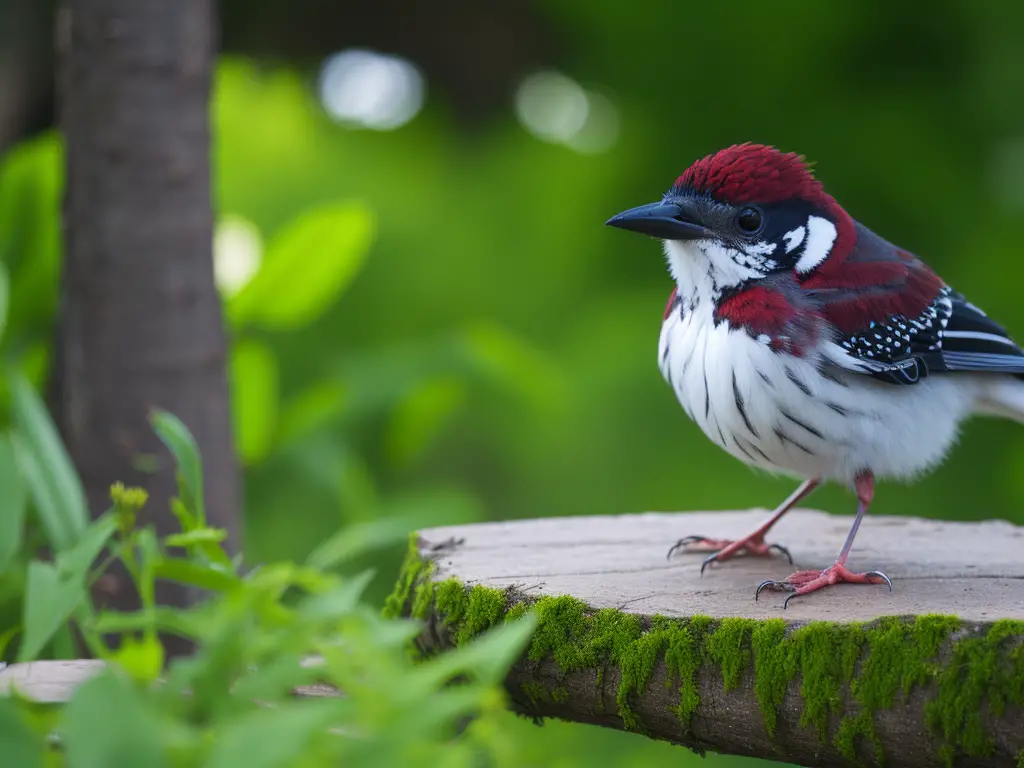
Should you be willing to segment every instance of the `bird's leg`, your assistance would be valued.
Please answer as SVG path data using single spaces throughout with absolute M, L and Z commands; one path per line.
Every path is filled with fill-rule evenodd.
M 793 507 L 820 485 L 820 479 L 812 478 L 805 481 L 787 498 L 778 506 L 764 523 L 746 537 L 734 541 L 730 540 L 712 539 L 702 536 L 691 535 L 680 539 L 669 551 L 667 557 L 671 557 L 675 550 L 692 545 L 698 545 L 698 550 L 714 550 L 713 554 L 706 558 L 702 563 L 701 572 L 712 562 L 722 562 L 731 558 L 741 550 L 751 555 L 760 556 L 769 556 L 772 550 L 776 550 L 783 554 L 792 562 L 792 558 L 787 549 L 778 544 L 766 544 L 764 538 L 767 532 Z
M 755 593 L 755 600 L 764 589 L 786 591 L 790 593 L 784 602 L 784 609 L 793 597 L 807 594 L 838 583 L 875 584 L 886 584 L 891 592 L 892 588 L 890 579 L 881 571 L 872 571 L 864 573 L 853 573 L 844 566 L 864 515 L 871 503 L 874 491 L 874 481 L 873 474 L 866 470 L 858 475 L 855 481 L 855 485 L 858 497 L 858 507 L 855 519 L 843 546 L 834 564 L 822 571 L 812 570 L 797 571 L 782 581 L 767 580 L 761 583 Z

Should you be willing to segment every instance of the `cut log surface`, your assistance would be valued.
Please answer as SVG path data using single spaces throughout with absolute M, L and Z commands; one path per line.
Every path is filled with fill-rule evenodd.
M 69 700 L 77 687 L 104 669 L 104 662 L 96 660 L 63 660 L 61 661 L 43 661 L 11 665 L 0 669 L 0 696 L 10 695 L 14 691 L 21 695 L 42 703 L 63 703 Z
M 881 570 L 893 580 L 892 594 L 882 586 L 843 585 L 791 602 L 783 615 L 780 595 L 766 592 L 755 602 L 754 589 L 764 579 L 782 579 L 797 569 L 822 569 L 833 563 L 853 518 L 800 509 L 783 518 L 767 539 L 787 546 L 795 561 L 792 567 L 785 558 L 738 557 L 724 565 L 713 564 L 700 576 L 701 553 L 680 553 L 667 560 L 666 551 L 680 536 L 694 534 L 727 539 L 742 538 L 765 519 L 764 510 L 742 512 L 706 512 L 562 518 L 435 528 L 421 532 L 426 546 L 463 538 L 464 544 L 447 551 L 438 561 L 438 578 L 454 576 L 466 583 L 504 588 L 513 584 L 529 595 L 570 595 L 596 608 L 614 607 L 634 613 L 674 616 L 707 615 L 716 618 L 739 617 L 760 619 L 783 616 L 788 620 L 863 621 L 886 615 L 954 614 L 964 620 L 984 622 L 1007 618 L 1024 619 L 1024 528 L 996 520 L 975 523 L 941 522 L 907 517 L 871 516 L 861 527 L 847 566 L 853 571 Z
M 740 538 L 765 518 L 765 510 L 544 519 L 423 529 L 396 593 L 408 612 L 429 622 L 420 643 L 422 651 L 466 640 L 467 615 L 474 609 L 473 586 L 503 591 L 506 608 L 536 602 L 541 621 L 537 639 L 506 682 L 515 707 L 519 712 L 639 731 L 694 748 L 820 766 L 1024 765 L 1024 529 L 996 519 L 979 523 L 939 522 L 905 517 L 870 516 L 863 525 L 847 565 L 853 571 L 882 570 L 893 580 L 891 593 L 883 585 L 840 585 L 792 600 L 783 611 L 784 592 L 764 592 L 754 601 L 755 587 L 765 579 L 781 579 L 797 569 L 823 569 L 833 562 L 853 519 L 809 510 L 795 510 L 773 529 L 768 541 L 784 544 L 792 554 L 795 566 L 782 557 L 743 557 L 710 566 L 701 577 L 702 553 L 665 554 L 681 535 Z M 595 639 L 595 621 L 624 628 L 625 634 Z M 567 597 L 585 605 L 585 623 L 570 617 Z M 462 604 L 452 601 L 452 585 L 459 581 L 469 591 Z M 685 629 L 683 645 L 670 639 L 672 626 Z M 647 672 L 637 659 L 654 657 Z M 487 622 L 470 616 L 468 623 L 478 628 Z M 484 605 L 486 594 L 477 590 L 476 605 Z

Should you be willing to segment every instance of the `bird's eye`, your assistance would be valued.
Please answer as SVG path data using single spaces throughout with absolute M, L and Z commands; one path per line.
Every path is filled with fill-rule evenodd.
M 736 219 L 736 223 L 740 231 L 746 235 L 751 235 L 756 233 L 762 228 L 763 218 L 761 211 L 752 207 L 745 207 L 738 212 Z

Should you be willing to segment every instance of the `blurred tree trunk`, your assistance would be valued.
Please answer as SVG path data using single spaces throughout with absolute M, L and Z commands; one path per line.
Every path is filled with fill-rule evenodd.
M 66 141 L 67 173 L 64 206 L 64 261 L 56 373 L 57 414 L 68 448 L 81 474 L 94 516 L 107 508 L 109 485 L 117 480 L 146 487 L 150 493 L 149 513 L 162 533 L 176 528 L 167 500 L 175 493 L 175 470 L 169 456 L 152 432 L 147 417 L 151 407 L 161 407 L 180 417 L 195 436 L 205 460 L 207 510 L 211 524 L 229 529 L 233 549 L 238 549 L 239 478 L 232 442 L 221 307 L 213 276 L 209 103 L 215 37 L 213 0 L 64 0 L 58 16 L 59 121 Z M 120 608 L 135 607 L 136 597 L 123 574 L 111 581 L 107 603 Z M 157 597 L 163 604 L 184 605 L 189 599 L 188 589 L 163 583 Z M 158 456 L 156 470 L 141 471 L 139 457 Z M 186 646 L 177 642 L 169 650 L 181 652 Z

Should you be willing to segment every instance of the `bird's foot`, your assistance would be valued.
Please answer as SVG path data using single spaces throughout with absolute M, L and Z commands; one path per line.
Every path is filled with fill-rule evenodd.
M 712 539 L 703 536 L 693 535 L 682 538 L 673 545 L 667 554 L 667 558 L 671 558 L 674 552 L 680 549 L 693 548 L 689 551 L 702 552 L 710 551 L 713 553 L 702 561 L 701 574 L 711 562 L 723 562 L 730 559 L 740 552 L 753 556 L 768 557 L 775 551 L 785 555 L 792 565 L 792 557 L 787 548 L 775 543 L 767 544 L 764 540 L 764 533 L 754 533 L 742 539 L 736 540 Z
M 871 571 L 864 573 L 854 573 L 841 564 L 837 563 L 821 571 L 813 570 L 797 571 L 782 581 L 766 580 L 760 584 L 755 593 L 755 601 L 764 589 L 789 592 L 784 602 L 784 610 L 793 597 L 805 595 L 823 588 L 840 583 L 867 584 L 885 584 L 892 591 L 891 580 L 881 571 Z

